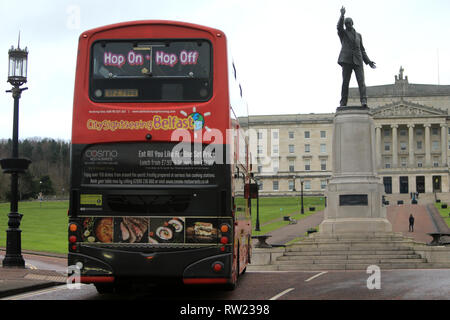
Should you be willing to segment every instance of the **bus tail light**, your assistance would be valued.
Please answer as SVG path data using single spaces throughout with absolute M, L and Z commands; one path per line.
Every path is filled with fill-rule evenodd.
M 77 241 L 77 237 L 73 235 L 69 237 L 69 242 L 72 243 L 76 243 Z
M 228 244 L 229 239 L 227 238 L 229 237 L 223 236 L 222 238 L 221 236 L 220 243 L 224 244 Z
M 227 233 L 230 229 L 229 225 L 227 224 L 222 224 L 220 228 L 220 231 L 223 233 Z
M 212 267 L 215 273 L 216 271 L 217 273 L 222 271 L 224 267 L 224 264 L 221 262 L 214 262 L 212 266 Z
M 72 223 L 71 225 L 70 223 L 69 230 L 72 232 L 76 232 L 78 228 L 78 226 L 76 224 Z

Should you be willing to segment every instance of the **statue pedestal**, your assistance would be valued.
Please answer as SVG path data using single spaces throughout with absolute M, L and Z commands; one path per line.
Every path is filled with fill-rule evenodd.
M 324 221 L 319 225 L 319 233 L 326 235 L 361 233 L 383 233 L 392 232 L 392 227 L 386 216 L 386 209 L 382 204 L 382 196 L 385 188 L 377 174 L 375 159 L 375 130 L 373 120 L 367 107 L 339 107 L 335 115 L 334 124 L 332 160 L 333 164 L 333 174 L 328 184 L 325 194 L 327 198 L 327 204 Z

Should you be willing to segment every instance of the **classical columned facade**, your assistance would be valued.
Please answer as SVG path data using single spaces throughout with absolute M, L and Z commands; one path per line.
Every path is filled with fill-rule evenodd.
M 448 152 L 449 146 L 448 111 L 401 100 L 390 104 L 373 109 L 372 113 L 375 123 L 375 131 L 376 161 L 379 174 L 383 181 L 386 193 L 418 193 L 449 192 L 449 186 Z

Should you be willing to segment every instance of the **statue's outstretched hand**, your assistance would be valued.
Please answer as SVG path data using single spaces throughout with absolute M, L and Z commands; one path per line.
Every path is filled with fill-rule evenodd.
M 343 5 L 342 8 L 340 10 L 342 16 L 344 16 L 346 11 L 345 7 Z
M 370 60 L 369 65 L 372 69 L 375 69 L 376 67 L 376 63 L 372 61 L 371 62 Z

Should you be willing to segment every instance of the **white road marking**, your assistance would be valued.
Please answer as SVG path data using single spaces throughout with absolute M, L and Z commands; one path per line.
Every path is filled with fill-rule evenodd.
M 30 269 L 35 270 L 39 269 L 37 267 L 28 263 L 26 263 L 26 266 Z
M 25 299 L 30 297 L 48 293 L 65 289 L 68 289 L 66 284 L 65 284 L 63 285 L 62 285 L 50 288 L 23 294 L 16 295 L 8 297 L 1 299 L 0 300 L 18 300 Z
M 329 272 L 325 271 L 324 272 L 320 272 L 320 273 L 313 276 L 305 280 L 305 282 L 308 282 L 318 277 L 327 273 Z
M 276 300 L 282 296 L 292 291 L 293 289 L 294 291 L 294 288 L 290 288 L 280 293 L 269 299 L 270 300 Z

